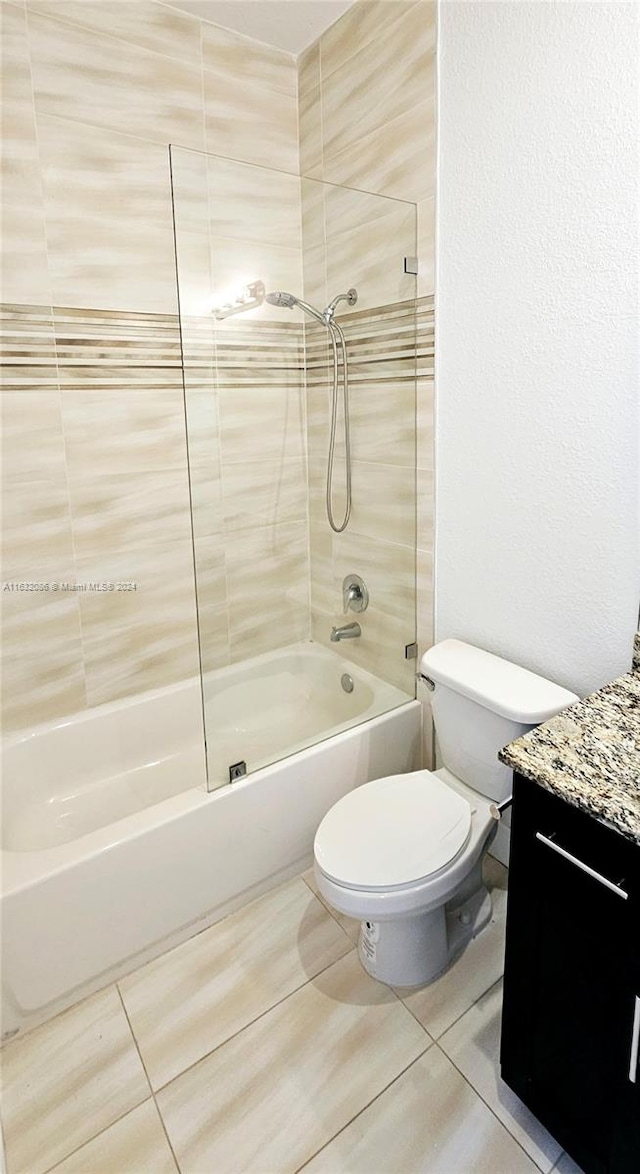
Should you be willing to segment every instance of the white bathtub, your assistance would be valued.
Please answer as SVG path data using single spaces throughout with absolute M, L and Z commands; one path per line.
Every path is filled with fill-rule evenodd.
M 63 722 L 34 729 L 6 745 L 3 770 L 2 911 L 3 939 L 2 1008 L 3 1039 L 44 1019 L 206 926 L 310 862 L 314 830 L 330 806 L 350 789 L 378 776 L 413 769 L 419 762 L 420 704 L 321 646 L 312 643 L 296 645 L 211 674 L 205 682 L 209 779 L 227 779 L 229 764 L 245 759 L 250 775 L 212 792 L 206 791 L 200 686 L 196 680 L 96 709 Z M 345 693 L 339 681 L 346 671 L 354 681 L 353 693 Z M 279 753 L 288 755 L 272 765 L 263 765 Z

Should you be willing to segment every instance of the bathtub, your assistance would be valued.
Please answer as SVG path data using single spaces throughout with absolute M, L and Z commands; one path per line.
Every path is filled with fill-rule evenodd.
M 414 769 L 419 762 L 421 707 L 417 701 L 318 644 L 302 643 L 208 674 L 202 694 L 198 679 L 100 707 L 61 722 L 32 729 L 7 743 L 3 752 L 2 915 L 2 1039 L 47 1018 L 173 946 L 310 864 L 315 829 L 330 806 L 350 789 L 378 776 Z M 209 785 L 225 784 L 207 791 L 202 715 L 202 697 L 205 703 Z M 229 766 L 246 761 L 248 776 L 229 784 Z M 345 693 L 342 675 L 352 678 L 353 690 Z

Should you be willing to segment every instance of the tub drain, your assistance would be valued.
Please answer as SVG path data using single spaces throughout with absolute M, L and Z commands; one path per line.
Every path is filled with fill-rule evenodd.
M 341 685 L 343 689 L 346 693 L 351 693 L 354 689 L 354 682 L 351 676 L 345 673 L 341 678 Z

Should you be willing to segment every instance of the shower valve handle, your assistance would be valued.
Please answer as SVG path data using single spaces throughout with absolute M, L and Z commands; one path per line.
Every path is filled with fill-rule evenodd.
M 368 606 L 369 602 L 369 594 L 366 586 L 361 577 L 355 574 L 350 574 L 345 577 L 342 584 L 343 598 L 343 614 L 347 614 L 349 610 L 358 613 L 364 612 Z

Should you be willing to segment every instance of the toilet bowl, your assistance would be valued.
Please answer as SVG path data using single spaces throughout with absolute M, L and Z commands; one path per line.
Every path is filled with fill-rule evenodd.
M 496 758 L 500 747 L 578 699 L 575 695 L 504 660 L 452 639 L 434 647 L 422 658 L 421 670 L 434 686 L 432 709 L 443 765 L 433 772 L 425 770 L 373 780 L 346 795 L 326 814 L 317 831 L 314 844 L 314 871 L 319 892 L 329 905 L 361 922 L 358 949 L 361 964 L 374 978 L 397 987 L 423 986 L 437 977 L 491 919 L 491 899 L 482 879 L 482 859 L 498 829 L 495 804 L 508 797 L 512 775 Z

